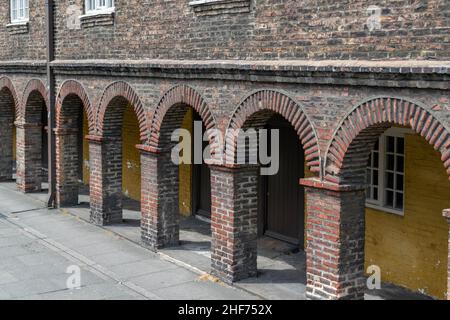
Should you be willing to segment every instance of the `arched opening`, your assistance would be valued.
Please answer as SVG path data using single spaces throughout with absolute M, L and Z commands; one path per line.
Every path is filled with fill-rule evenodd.
M 182 252 L 184 259 L 195 261 L 194 265 L 204 270 L 208 270 L 210 263 L 209 255 L 211 244 L 211 186 L 210 169 L 203 156 L 203 152 L 209 144 L 206 133 L 208 126 L 203 120 L 204 116 L 188 104 L 183 102 L 171 105 L 164 112 L 158 134 L 158 152 L 155 158 L 157 162 L 154 183 L 159 193 L 157 197 L 158 205 L 157 210 L 148 212 L 148 219 L 152 221 L 152 227 L 156 228 L 156 233 L 160 235 L 156 242 L 158 249 L 164 249 L 167 254 L 176 257 Z M 156 246 L 146 237 L 149 233 L 144 227 L 143 232 L 143 239 L 151 245 Z M 157 215 L 157 220 L 150 219 L 151 215 Z M 176 246 L 176 250 L 171 249 L 171 247 Z
M 277 285 L 280 281 L 292 283 L 300 297 L 305 285 L 304 223 L 305 219 L 304 189 L 300 184 L 300 179 L 320 171 L 320 159 L 317 135 L 304 109 L 285 93 L 267 89 L 257 91 L 245 98 L 235 111 L 227 126 L 226 135 L 225 165 L 212 167 L 213 230 L 212 273 L 226 282 L 234 282 L 254 278 L 240 283 L 245 286 L 252 286 L 254 290 L 259 290 L 258 283 L 270 283 L 270 289 L 274 297 L 286 296 L 283 288 Z M 222 201 L 214 201 L 220 197 Z
M 265 283 L 266 289 L 270 288 L 271 296 L 275 297 L 292 296 L 284 286 L 278 286 L 280 282 L 285 283 L 290 282 L 293 290 L 297 292 L 299 298 L 305 286 L 305 212 L 304 189 L 299 183 L 300 179 L 312 175 L 308 168 L 304 151 L 298 130 L 281 114 L 271 110 L 263 109 L 248 116 L 237 135 L 235 162 L 241 166 L 256 166 L 256 170 L 250 171 L 240 178 L 237 172 L 238 181 L 242 179 L 249 182 L 242 185 L 238 182 L 237 188 L 247 185 L 244 190 L 235 192 L 245 192 L 249 198 L 246 202 L 245 211 L 257 213 L 248 218 L 248 225 L 257 224 L 257 229 L 254 236 L 255 253 L 257 257 L 255 265 L 256 271 L 249 272 L 244 265 L 245 276 L 238 276 L 232 281 L 238 281 L 257 274 L 257 278 L 241 281 L 241 285 L 250 287 L 254 290 L 259 290 L 257 283 Z M 247 188 L 251 186 L 257 190 L 254 194 Z M 237 198 L 238 203 L 244 200 Z M 268 169 L 263 173 L 262 168 Z
M 374 296 L 391 299 L 426 298 L 423 294 L 443 299 L 447 291 L 448 249 L 448 223 L 441 213 L 449 206 L 450 190 L 448 183 L 448 150 L 450 135 L 438 119 L 424 107 L 406 100 L 381 97 L 363 103 L 352 110 L 337 129 L 327 151 L 324 181 L 317 183 L 311 180 L 303 182 L 307 187 L 309 215 L 315 222 L 308 229 L 309 243 L 318 254 L 315 260 L 309 261 L 307 294 L 313 298 L 323 297 L 340 298 L 370 298 Z M 326 241 L 321 236 L 325 231 L 334 236 Z M 315 205 L 318 201 L 327 205 L 326 209 Z M 371 285 L 366 287 L 366 278 L 369 274 Z M 327 251 L 334 253 L 331 257 L 323 255 Z M 340 261 L 339 265 L 331 264 L 332 260 Z M 324 291 L 324 282 L 329 287 Z
M 371 152 L 368 160 L 366 184 L 365 235 L 365 270 L 374 265 L 381 270 L 382 287 L 389 288 L 391 284 L 419 293 L 441 299 L 445 299 L 447 291 L 448 227 L 447 221 L 442 215 L 442 211 L 450 206 L 450 188 L 447 175 L 440 159 L 439 153 L 422 137 L 410 129 L 403 127 L 391 127 L 381 134 Z M 368 295 L 379 295 L 378 290 L 371 290 Z
M 57 129 L 55 130 L 57 151 L 56 151 L 58 167 L 57 174 L 57 202 L 59 206 L 71 206 L 82 205 L 87 206 L 89 203 L 89 155 L 88 142 L 86 137 L 89 133 L 89 128 L 88 117 L 86 111 L 86 107 L 80 97 L 75 94 L 69 94 L 63 100 L 57 116 Z
M 116 96 L 111 99 L 106 107 L 102 123 L 102 135 L 100 143 L 90 141 L 91 170 L 90 184 L 91 206 L 91 221 L 100 224 L 107 225 L 122 224 L 117 230 L 119 232 L 129 232 L 134 239 L 139 237 L 138 229 L 141 221 L 140 205 L 141 190 L 140 186 L 141 176 L 140 154 L 136 146 L 141 142 L 140 128 L 134 105 L 126 98 L 122 96 Z
M 39 192 L 48 189 L 48 164 L 47 113 L 46 101 L 39 90 L 34 90 L 28 96 L 25 104 L 24 117 L 24 122 L 17 125 L 17 182 L 19 189 L 25 192 Z
M 0 89 L 0 135 L 1 139 L 0 152 L 0 181 L 7 181 L 12 180 L 15 173 L 15 128 L 14 124 L 15 118 L 15 101 L 12 92 L 7 88 L 5 87 Z

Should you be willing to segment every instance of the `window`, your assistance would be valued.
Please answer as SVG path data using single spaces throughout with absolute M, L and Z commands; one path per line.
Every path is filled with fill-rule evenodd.
M 10 4 L 11 16 L 11 22 L 14 23 L 24 22 L 28 21 L 29 17 L 29 0 L 11 0 Z
M 385 211 L 402 215 L 404 208 L 404 193 L 405 143 L 404 134 L 410 131 L 408 129 L 392 128 L 381 136 L 371 152 L 366 172 L 367 178 L 366 202 L 369 207 L 381 208 Z
M 94 13 L 100 11 L 105 11 L 112 10 L 114 7 L 114 0 L 86 0 L 86 13 Z

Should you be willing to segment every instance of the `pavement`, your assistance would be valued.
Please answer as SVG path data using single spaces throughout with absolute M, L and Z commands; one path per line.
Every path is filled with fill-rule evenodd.
M 153 300 L 170 299 L 195 300 L 210 299 L 243 300 L 260 298 L 243 290 L 220 283 L 215 279 L 188 269 L 167 257 L 152 252 L 108 230 L 94 226 L 73 215 L 56 210 L 42 209 L 44 203 L 11 189 L 10 185 L 0 184 L 0 299 L 31 299 L 35 300 L 48 299 L 62 300 L 77 299 L 87 300 L 102 299 L 149 299 Z M 74 269 L 79 271 L 81 287 L 69 289 L 67 285 L 77 283 L 70 281 Z
M 210 271 L 210 251 L 211 237 L 209 224 L 192 217 L 180 220 L 180 246 L 163 249 L 156 254 L 140 245 L 140 219 L 139 204 L 129 200 L 124 202 L 124 221 L 120 224 L 104 227 L 95 226 L 89 223 L 89 198 L 87 194 L 80 195 L 80 206 L 58 210 L 44 209 L 47 196 L 45 192 L 24 195 L 16 190 L 15 182 L 1 182 L 0 187 L 0 299 L 163 299 L 201 300 L 206 299 L 222 300 L 273 299 L 305 300 L 305 253 L 288 244 L 264 236 L 258 240 L 258 277 L 241 281 L 232 286 L 227 285 L 208 275 Z M 383 283 L 382 290 L 366 291 L 366 300 L 412 299 L 420 300 L 429 298 L 393 285 Z M 81 287 L 77 289 L 68 289 L 67 282 L 71 279 L 73 268 L 80 268 Z

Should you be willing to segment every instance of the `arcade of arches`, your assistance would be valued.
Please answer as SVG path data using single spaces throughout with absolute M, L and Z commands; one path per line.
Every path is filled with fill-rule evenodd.
M 307 258 L 307 297 L 322 299 L 363 298 L 367 267 L 374 265 L 380 267 L 382 280 L 442 299 L 446 298 L 448 288 L 449 228 L 450 189 L 448 173 L 450 134 L 438 119 L 433 118 L 425 111 L 402 110 L 409 120 L 389 119 L 379 122 L 365 119 L 364 108 L 357 110 L 362 120 L 359 124 L 352 123 L 351 114 L 331 136 L 327 150 L 318 150 L 317 135 L 308 117 L 298 105 L 290 103 L 292 110 L 264 105 L 259 108 L 238 108 L 233 118 L 221 122 L 221 131 L 226 123 L 242 128 L 279 129 L 279 172 L 272 176 L 259 176 L 259 165 L 226 166 L 201 164 L 173 164 L 170 160 L 170 150 L 177 142 L 170 140 L 170 133 L 178 127 L 193 132 L 194 121 L 202 121 L 203 130 L 219 127 L 217 120 L 201 97 L 188 90 L 177 100 L 175 91 L 164 96 L 157 111 L 147 115 L 135 94 L 129 88 L 121 92 L 105 93 L 100 103 L 106 107 L 97 113 L 85 97 L 75 90 L 61 98 L 56 130 L 57 178 L 57 197 L 59 206 L 76 206 L 83 189 L 90 194 L 91 222 L 102 225 L 121 223 L 123 198 L 140 202 L 142 242 L 154 250 L 179 244 L 180 216 L 198 215 L 211 222 L 211 273 L 229 283 L 257 275 L 257 238 L 263 236 L 272 237 L 292 244 L 305 251 Z M 46 179 L 46 98 L 37 87 L 21 100 L 5 85 L 0 92 L 0 177 L 2 181 L 16 179 L 18 188 L 25 192 L 40 192 Z M 227 139 L 226 152 L 235 152 Z

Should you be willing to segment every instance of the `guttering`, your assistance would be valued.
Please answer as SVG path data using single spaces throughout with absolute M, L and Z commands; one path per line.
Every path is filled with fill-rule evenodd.
M 46 24 L 47 64 L 46 69 L 47 73 L 48 97 L 49 104 L 48 109 L 48 169 L 48 182 L 49 186 L 48 195 L 48 207 L 52 208 L 56 207 L 56 163 L 55 159 L 56 153 L 55 151 L 56 147 L 54 131 L 55 125 L 55 81 L 51 63 L 54 59 L 54 18 L 53 14 L 54 4 L 53 0 L 46 0 L 45 4 L 46 12 Z

